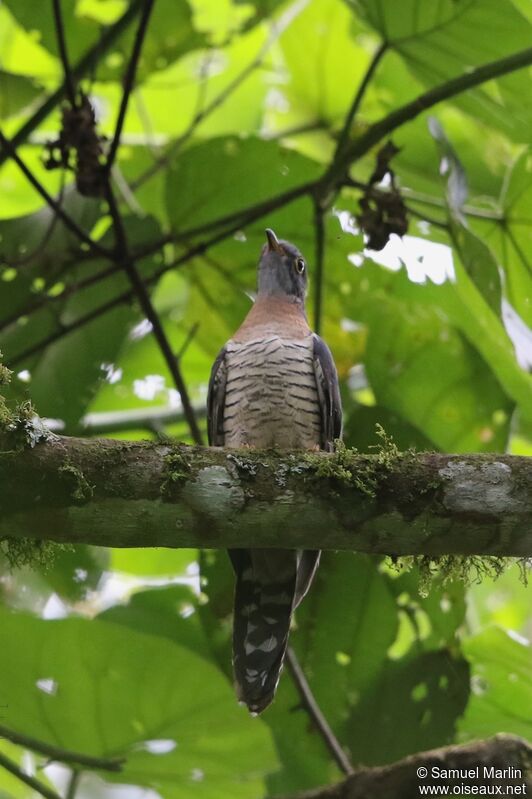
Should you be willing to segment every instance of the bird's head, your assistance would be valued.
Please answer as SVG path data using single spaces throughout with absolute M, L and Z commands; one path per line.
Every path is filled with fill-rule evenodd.
M 258 295 L 270 295 L 283 296 L 294 301 L 304 302 L 307 290 L 307 268 L 305 260 L 299 250 L 292 244 L 284 240 L 279 240 L 273 230 L 267 228 L 266 232 L 267 242 L 262 248 L 258 271 Z

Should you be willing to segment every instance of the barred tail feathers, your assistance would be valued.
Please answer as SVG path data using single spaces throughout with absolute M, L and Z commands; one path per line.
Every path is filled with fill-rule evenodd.
M 253 714 L 262 712 L 273 700 L 281 672 L 287 645 L 292 613 L 296 603 L 296 587 L 301 553 L 289 550 L 230 550 L 230 555 L 237 576 L 235 593 L 233 635 L 233 663 L 237 695 Z

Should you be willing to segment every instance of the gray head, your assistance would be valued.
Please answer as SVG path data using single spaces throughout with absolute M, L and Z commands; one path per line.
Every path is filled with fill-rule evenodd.
M 307 269 L 305 260 L 299 250 L 292 244 L 283 240 L 279 240 L 273 230 L 266 229 L 267 242 L 262 249 L 258 270 L 258 289 L 259 295 L 271 295 L 284 296 L 290 299 L 304 303 L 307 289 Z

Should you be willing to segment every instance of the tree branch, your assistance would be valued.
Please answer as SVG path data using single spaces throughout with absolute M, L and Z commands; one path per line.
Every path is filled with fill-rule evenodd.
M 35 778 L 23 772 L 16 763 L 0 752 L 0 767 L 2 767 L 18 779 L 23 783 L 28 786 L 41 795 L 45 799 L 61 799 L 61 797 L 54 791 Z
M 304 792 L 284 799 L 409 799 L 420 795 L 420 786 L 448 786 L 448 795 L 453 796 L 453 786 L 462 788 L 456 795 L 465 796 L 464 786 L 478 789 L 470 793 L 478 793 L 479 786 L 491 786 L 490 796 L 497 793 L 496 786 L 500 786 L 500 795 L 506 795 L 508 789 L 516 785 L 515 794 L 527 795 L 532 788 L 532 746 L 519 737 L 505 734 L 500 734 L 488 740 L 471 742 L 465 745 L 444 747 L 416 754 L 390 765 L 360 769 L 340 783 Z M 471 770 L 469 777 L 461 776 Z M 457 775 L 453 776 L 452 770 L 457 770 Z
M 376 69 L 387 49 L 387 43 L 383 42 L 376 51 L 358 88 L 346 118 L 341 132 L 338 141 L 334 158 L 339 158 L 349 139 L 352 126 L 364 97 L 367 89 Z
M 348 450 L 331 455 L 190 447 L 156 443 L 54 437 L 32 448 L 17 451 L 17 434 L 0 433 L 0 535 L 112 546 L 315 548 L 350 550 L 400 555 L 484 555 L 530 557 L 532 553 L 532 458 L 502 455 L 449 455 L 433 453 L 360 455 Z
M 303 706 L 308 713 L 312 721 L 340 769 L 347 775 L 353 774 L 353 767 L 322 712 L 311 690 L 302 668 L 292 647 L 288 646 L 286 656 L 286 663 L 301 698 Z
M 77 82 L 93 68 L 98 62 L 115 44 L 117 40 L 127 29 L 136 16 L 142 5 L 142 0 L 133 0 L 122 17 L 105 31 L 99 39 L 71 69 L 72 81 Z M 67 90 L 65 81 L 53 94 L 46 98 L 36 111 L 11 139 L 12 147 L 16 149 L 27 140 L 31 134 L 48 116 L 62 100 Z M 5 149 L 0 152 L 0 166 L 10 157 L 10 153 Z
M 168 367 L 180 396 L 184 412 L 193 440 L 198 444 L 202 444 L 202 437 L 184 379 L 183 379 L 179 365 L 170 345 L 159 316 L 154 307 L 147 289 L 129 253 L 124 227 L 112 189 L 108 182 L 107 189 L 107 198 L 117 239 L 116 261 L 121 265 L 128 276 L 135 295 L 138 299 L 144 313 L 152 326 L 153 333 Z
M 125 760 L 124 758 L 119 759 L 115 758 L 98 758 L 64 749 L 16 732 L 0 724 L 0 739 L 4 738 L 18 745 L 47 757 L 52 761 L 57 761 L 68 764 L 74 764 L 85 768 L 111 771 L 116 772 L 120 771 Z
M 141 16 L 135 38 L 132 51 L 124 81 L 124 86 L 115 131 L 106 162 L 106 169 L 109 173 L 114 163 L 119 145 L 130 96 L 133 89 L 135 78 L 143 42 L 147 31 L 149 19 L 153 8 L 154 0 L 144 0 Z
M 342 150 L 329 168 L 324 179 L 324 183 L 335 185 L 344 177 L 346 170 L 351 163 L 367 153 L 370 149 L 403 124 L 414 119 L 421 113 L 441 102 L 488 81 L 532 64 L 532 47 L 502 59 L 487 63 L 435 87 L 402 106 L 374 124 L 361 136 Z
M 76 107 L 76 90 L 72 76 L 67 49 L 61 7 L 61 0 L 52 0 L 53 9 L 59 53 L 63 67 L 65 92 L 72 107 Z
M 0 143 L 3 149 L 8 153 L 10 158 L 14 161 L 30 183 L 45 201 L 63 223 L 80 241 L 84 243 L 92 250 L 100 255 L 109 257 L 109 252 L 90 237 L 63 209 L 60 204 L 52 197 L 41 183 L 37 179 L 18 154 L 12 141 L 8 140 L 0 130 Z

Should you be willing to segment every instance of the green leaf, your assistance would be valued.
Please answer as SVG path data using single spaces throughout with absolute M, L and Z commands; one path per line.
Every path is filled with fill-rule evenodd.
M 405 61 L 411 73 L 428 88 L 462 74 L 465 66 L 472 68 L 504 57 L 529 47 L 532 35 L 532 24 L 518 10 L 512 0 L 471 0 L 464 2 L 445 0 L 436 4 L 417 0 L 408 0 L 400 4 L 390 0 L 382 0 L 377 4 L 369 0 L 346 0 L 349 4 Z M 488 85 L 478 87 L 454 98 L 451 102 L 491 126 L 520 141 L 529 141 L 531 116 L 529 108 L 525 108 L 521 100 L 530 79 L 524 71 L 497 79 L 495 91 Z
M 355 37 L 363 31 L 362 27 L 345 6 L 336 0 L 313 0 L 300 13 L 281 37 L 281 46 L 288 69 L 288 81 L 282 92 L 288 102 L 275 114 L 276 126 L 282 129 L 306 121 L 318 121 L 339 126 L 353 99 L 356 86 L 362 78 L 369 59 L 368 51 L 359 45 Z M 321 152 L 321 160 L 328 155 L 332 145 L 330 140 L 326 150 Z
M 10 73 L 4 70 L 0 70 L 0 118 L 6 119 L 24 109 L 39 95 L 40 91 L 33 81 L 23 76 Z
M 504 267 L 507 275 L 505 290 L 509 301 L 528 327 L 532 327 L 532 223 L 529 212 L 532 199 L 532 154 L 526 149 L 513 163 L 504 185 L 500 202 L 504 225 L 497 223 L 490 226 L 484 225 L 486 231 L 485 235 Z
M 501 312 L 501 283 L 498 263 L 487 245 L 464 225 L 453 221 L 451 225 L 451 232 L 454 248 L 460 259 L 467 274 L 484 299 L 491 310 L 500 318 Z
M 408 279 L 405 270 L 394 272 L 365 263 L 356 277 L 367 282 L 366 290 L 346 295 L 347 315 L 368 326 L 368 334 L 365 358 L 366 372 L 378 404 L 399 415 L 431 440 L 440 450 L 453 452 L 504 449 L 508 428 L 508 420 L 511 404 L 493 374 L 473 347 L 455 327 L 456 322 L 442 314 L 446 291 L 452 291 L 451 285 L 415 284 Z M 494 413 L 502 410 L 504 414 L 497 416 L 499 424 L 494 423 Z
M 498 627 L 489 627 L 477 635 L 464 640 L 463 647 L 472 669 L 472 695 L 466 712 L 459 726 L 461 739 L 486 738 L 500 732 L 514 733 L 529 741 L 532 737 L 532 721 L 530 715 L 532 704 L 532 654 L 529 642 L 519 636 L 508 632 Z
M 252 799 L 263 792 L 263 777 L 275 764 L 276 760 L 268 732 L 260 721 L 250 719 L 246 712 L 237 706 L 230 686 L 212 665 L 188 649 L 159 637 L 143 634 L 117 624 L 73 618 L 59 621 L 45 621 L 21 614 L 2 614 L 0 641 L 4 655 L 0 664 L 0 682 L 9 696 L 10 708 L 5 723 L 14 729 L 53 744 L 99 756 L 125 756 L 127 761 L 122 772 L 111 777 L 114 782 L 142 785 L 158 791 L 168 799 L 183 799 L 192 793 L 206 799 L 215 799 L 223 793 L 242 799 Z M 164 741 L 170 750 L 157 753 L 150 741 Z M 19 644 L 22 639 L 33 642 L 30 648 L 21 648 Z
M 209 660 L 213 657 L 199 617 L 197 595 L 187 586 L 179 585 L 154 588 L 134 593 L 127 605 L 116 605 L 100 614 L 99 619 L 121 625 L 145 634 L 162 637 L 189 649 L 196 654 Z
M 273 142 L 268 142 L 253 138 L 239 140 L 233 136 L 211 140 L 188 150 L 182 157 L 172 162 L 167 180 L 166 193 L 169 218 L 174 231 L 183 231 L 190 227 L 205 226 L 217 220 L 238 212 L 244 213 L 251 207 L 317 178 L 320 171 L 319 166 L 308 159 Z
M 464 211 L 464 207 L 468 194 L 467 178 L 463 165 L 447 137 L 440 123 L 433 116 L 429 120 L 429 129 L 441 152 L 440 174 L 446 176 L 446 194 L 449 211 L 449 224 L 450 236 L 455 250 L 458 254 L 467 273 L 490 307 L 498 317 L 501 313 L 501 284 L 498 264 L 488 246 L 468 229 Z
M 430 603 L 416 596 L 416 575 L 393 580 L 386 576 L 370 558 L 344 554 L 334 555 L 327 553 L 320 567 L 315 585 L 298 612 L 296 633 L 293 639 L 317 701 L 341 742 L 348 747 L 357 763 L 372 765 L 393 761 L 413 752 L 450 742 L 454 734 L 454 726 L 466 703 L 468 694 L 467 666 L 460 657 L 451 655 L 448 648 L 455 635 L 457 625 L 463 617 L 463 604 L 460 591 L 447 595 L 448 611 L 437 610 L 442 594 L 437 590 Z M 400 617 L 408 612 L 414 634 L 398 654 L 394 652 L 395 642 L 401 631 Z M 366 733 L 373 720 L 372 735 Z M 399 725 L 402 731 L 401 736 L 396 735 Z

